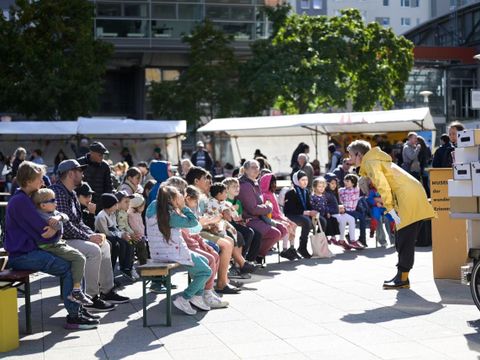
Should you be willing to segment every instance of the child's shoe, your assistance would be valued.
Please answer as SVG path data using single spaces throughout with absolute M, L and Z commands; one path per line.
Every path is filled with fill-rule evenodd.
M 197 313 L 196 310 L 191 307 L 190 301 L 186 299 L 182 296 L 177 296 L 173 303 L 174 306 L 183 312 L 189 315 L 194 315 Z
M 88 306 L 93 305 L 93 302 L 85 295 L 81 289 L 73 289 L 71 293 L 66 297 L 71 301 L 82 305 L 86 305 Z
M 203 296 L 195 295 L 190 299 L 189 300 L 190 304 L 194 305 L 196 307 L 201 310 L 205 311 L 209 311 L 211 309 L 209 305 L 205 303 Z
M 364 248 L 364 247 L 359 241 L 355 241 L 351 243 L 350 242 L 349 246 L 354 249 L 359 250 L 363 250 Z
M 346 251 L 347 249 L 347 251 L 352 249 L 352 247 L 344 240 L 339 240 L 337 244 L 337 245 L 343 247 Z
M 213 290 L 206 290 L 205 289 L 203 299 L 204 297 L 204 302 L 212 309 L 224 308 L 228 307 L 229 303 L 228 301 L 223 301 L 220 297 L 216 296 Z

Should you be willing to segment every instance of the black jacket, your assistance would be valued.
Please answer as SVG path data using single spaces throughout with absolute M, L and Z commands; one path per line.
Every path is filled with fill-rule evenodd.
M 102 193 L 113 193 L 113 188 L 110 168 L 107 162 L 103 160 L 101 163 L 97 163 L 90 161 L 90 156 L 88 153 L 87 155 L 78 159 L 78 162 L 82 165 L 87 164 L 88 166 L 84 168 L 84 181 L 88 182 L 94 192 L 92 200 L 97 206 L 97 211 L 100 211 L 98 205 L 102 206 L 100 200 Z
M 435 168 L 447 168 L 452 167 L 452 159 L 453 161 L 451 154 L 455 149 L 450 143 L 442 145 L 436 150 L 436 151 L 433 158 L 432 167 Z
M 304 210 L 312 210 L 310 196 L 310 194 L 307 189 L 306 204 L 307 208 L 303 209 L 302 203 L 295 189 L 291 189 L 285 194 L 284 213 L 286 215 L 303 215 Z

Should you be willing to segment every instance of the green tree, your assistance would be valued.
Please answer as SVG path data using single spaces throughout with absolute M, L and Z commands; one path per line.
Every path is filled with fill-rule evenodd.
M 196 128 L 200 119 L 208 120 L 214 117 L 227 117 L 232 115 L 238 107 L 239 98 L 237 89 L 238 63 L 231 45 L 232 38 L 214 27 L 212 23 L 208 20 L 195 28 L 191 35 L 183 37 L 183 41 L 190 45 L 189 62 L 190 66 L 182 73 L 177 81 L 154 83 L 150 91 L 152 106 L 155 115 L 177 119 L 186 119 Z
M 284 6 L 272 11 L 280 13 L 274 18 L 284 23 L 274 25 L 274 32 L 271 39 L 252 45 L 253 56 L 242 68 L 242 88 L 246 90 L 247 112 L 255 112 L 275 105 L 287 113 L 302 113 L 328 110 L 333 107 L 345 108 L 350 101 L 355 111 L 371 110 L 378 102 L 385 110 L 393 107 L 393 98 L 403 98 L 404 87 L 413 64 L 413 44 L 401 36 L 397 36 L 389 29 L 385 29 L 377 23 L 365 24 L 360 15 L 359 11 L 354 9 L 342 10 L 340 16 L 335 17 L 296 15 L 284 16 Z
M 39 1 L 17 0 L 15 5 L 11 7 L 8 19 L 0 15 L 0 86 L 0 108 L 5 111 L 12 111 L 31 117 L 46 119 L 75 119 L 79 116 L 86 115 L 96 108 L 99 96 L 102 90 L 102 84 L 107 62 L 113 50 L 112 45 L 93 38 L 93 22 L 94 8 L 92 3 L 87 0 L 43 0 Z

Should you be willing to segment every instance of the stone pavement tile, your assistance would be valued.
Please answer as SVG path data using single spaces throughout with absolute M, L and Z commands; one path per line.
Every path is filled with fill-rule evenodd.
M 324 324 L 326 329 L 348 341 L 359 346 L 366 344 L 378 344 L 407 341 L 408 339 L 401 335 L 377 325 L 371 324 L 361 324 L 339 323 Z
M 232 344 L 228 346 L 236 355 L 242 359 L 252 357 L 269 356 L 273 359 L 278 354 L 286 355 L 284 354 L 294 353 L 298 352 L 296 349 L 285 342 L 281 340 L 272 340 L 270 341 L 254 342 L 238 344 Z
M 315 323 L 320 324 L 331 322 L 335 322 L 339 320 L 344 316 L 345 316 L 346 312 L 325 304 L 321 303 L 316 305 L 300 307 L 296 308 L 292 308 L 292 312 L 302 317 L 302 318 Z
M 329 335 L 309 336 L 298 338 L 294 338 L 286 339 L 285 341 L 299 351 L 303 353 L 322 351 L 325 351 L 329 349 L 344 349 L 345 351 L 350 350 L 352 354 L 356 348 L 355 345 L 339 336 L 334 334 Z
M 118 359 L 130 356 L 143 359 L 144 354 L 153 354 L 157 355 L 161 358 L 168 358 L 168 353 L 166 349 L 162 343 L 158 340 L 147 342 L 142 341 L 137 338 L 128 340 L 116 341 L 111 343 L 105 344 L 102 348 L 106 354 L 109 359 Z
M 175 324 L 171 327 L 161 326 L 153 326 L 146 328 L 149 330 L 158 338 L 161 339 L 171 334 L 180 333 L 184 334 L 187 337 L 207 334 L 211 334 L 210 330 L 203 325 L 197 323 L 193 324 L 181 324 L 183 325 Z
M 377 324 L 390 321 L 390 320 L 401 319 L 412 317 L 412 315 L 406 313 L 398 310 L 394 307 L 386 307 L 377 305 L 377 307 L 369 309 L 361 310 L 357 310 L 352 312 L 348 312 L 340 319 L 347 323 L 366 323 Z
M 80 347 L 73 347 L 66 349 L 62 348 L 56 349 L 51 349 L 47 352 L 45 352 L 44 360 L 64 360 L 67 358 L 70 360 L 100 359 L 108 359 L 102 347 L 94 346 L 84 346 Z
M 419 339 L 418 342 L 436 351 L 444 354 L 448 356 L 456 356 L 460 353 L 476 352 L 480 358 L 480 339 L 477 333 L 469 335 L 463 336 L 452 336 L 444 338 L 434 339 L 427 339 L 423 340 Z
M 180 332 L 163 337 L 161 340 L 165 347 L 169 351 L 173 350 L 202 349 L 206 348 L 211 349 L 220 349 L 225 348 L 224 343 L 220 341 L 218 337 L 212 333 L 208 334 L 196 335 L 196 336 L 187 338 L 184 334 Z
M 43 338 L 44 346 L 47 349 L 56 349 L 80 348 L 86 346 L 97 346 L 101 347 L 102 343 L 99 334 L 96 329 L 84 330 L 68 331 L 64 329 L 57 329 L 57 331 L 49 334 Z
M 276 326 L 274 325 L 266 327 L 268 328 L 266 329 L 281 339 L 287 339 L 307 336 L 328 335 L 332 332 L 321 326 L 315 324 L 307 323 L 301 323 L 299 324 L 295 324 Z
M 455 336 L 457 333 L 447 328 L 434 324 L 422 324 L 424 325 L 406 327 L 396 328 L 392 329 L 392 331 L 405 337 L 412 340 L 418 340 L 429 339 L 442 338 L 446 337 Z
M 214 359 L 223 360 L 234 360 L 241 359 L 233 351 L 227 348 L 222 349 L 207 349 L 209 350 L 201 349 L 197 349 L 175 350 L 169 351 L 171 358 L 175 360 L 193 360 L 191 359 L 200 360 L 210 360 Z
M 35 354 L 31 354 L 21 355 L 21 359 L 24 360 L 44 360 L 44 356 L 43 351 L 42 352 Z M 5 355 L 7 356 L 3 357 L 3 352 L 1 358 L 5 360 L 17 360 L 20 358 L 18 353 L 16 355 L 14 351 L 7 353 L 10 355 Z
M 277 336 L 268 330 L 251 320 L 246 320 L 244 321 L 233 321 L 229 323 L 220 323 L 206 324 L 206 325 L 212 333 L 226 345 L 248 343 L 263 341 L 271 341 L 278 340 Z
M 200 311 L 196 313 L 204 315 L 200 320 L 199 318 L 199 323 L 206 324 L 204 323 L 225 322 L 229 322 L 239 320 L 243 320 L 247 317 L 239 311 L 234 308 L 228 309 L 215 309 L 211 310 L 207 313 Z
M 380 358 L 373 354 L 365 350 L 358 347 L 353 348 L 349 347 L 347 348 L 327 348 L 323 350 L 314 351 L 304 353 L 308 358 L 314 360 L 322 359 L 335 360 L 343 360 L 348 359 L 355 358 L 355 360 L 379 360 Z
M 298 353 L 290 353 L 286 354 L 276 354 L 274 357 L 275 360 L 307 360 L 309 359 L 306 354 Z M 272 360 L 272 356 L 270 355 L 266 355 L 268 356 L 251 357 L 243 358 L 245 360 Z
M 380 344 L 363 344 L 361 347 L 382 359 L 403 359 L 411 357 L 419 359 L 434 359 L 439 358 L 443 355 L 442 352 L 436 351 L 424 345 L 410 341 L 406 341 L 402 342 L 395 342 Z

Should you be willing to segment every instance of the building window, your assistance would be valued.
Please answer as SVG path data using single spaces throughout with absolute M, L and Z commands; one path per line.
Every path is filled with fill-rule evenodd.
M 404 26 L 410 26 L 411 24 L 411 20 L 410 18 L 406 18 L 402 17 L 401 20 L 401 25 Z
M 309 0 L 301 0 L 300 3 L 301 9 L 308 9 L 310 8 L 310 4 Z
M 420 0 L 411 0 L 411 7 L 419 7 L 419 4 Z
M 410 0 L 401 0 L 401 7 L 410 7 Z
M 383 0 L 383 6 L 389 6 L 389 0 Z
M 320 10 L 318 9 L 322 9 L 322 0 L 313 0 L 313 9 Z
M 376 16 L 375 21 L 383 26 L 389 26 L 390 24 L 390 18 L 388 17 L 377 17 Z

